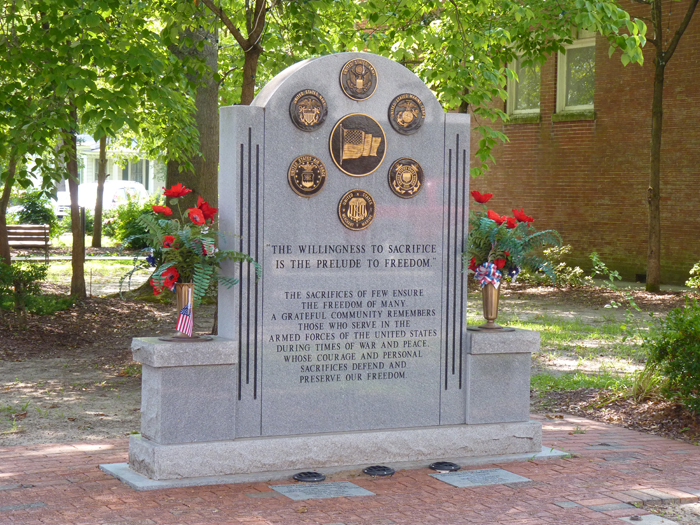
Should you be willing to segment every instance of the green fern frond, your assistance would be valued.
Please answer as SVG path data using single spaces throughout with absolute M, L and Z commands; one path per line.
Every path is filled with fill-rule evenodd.
M 240 252 L 230 251 L 226 251 L 221 255 L 221 260 L 228 260 L 241 263 L 247 262 L 253 265 L 255 269 L 256 275 L 256 281 L 260 279 L 262 275 L 262 268 L 250 255 L 244 254 Z
M 220 283 L 228 289 L 229 289 L 236 285 L 240 282 L 239 279 L 220 275 L 218 275 L 217 278 L 219 282 Z
M 194 286 L 194 304 L 198 306 L 207 291 L 215 272 L 215 267 L 199 261 L 195 263 L 194 268 L 195 269 L 193 278 Z

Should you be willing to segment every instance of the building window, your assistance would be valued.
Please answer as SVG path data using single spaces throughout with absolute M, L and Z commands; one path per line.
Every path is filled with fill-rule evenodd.
M 518 115 L 537 114 L 540 110 L 540 64 L 523 65 L 524 61 L 522 57 L 511 63 L 511 69 L 516 73 L 518 80 L 509 80 L 507 87 L 508 92 L 507 109 L 507 113 L 511 115 Z
M 143 183 L 143 161 L 139 160 L 131 163 L 132 168 L 132 172 L 131 179 L 132 180 L 139 183 Z
M 595 34 L 587 31 L 580 30 L 575 41 L 571 44 L 565 46 L 565 53 L 558 53 L 557 96 L 557 112 L 593 110 L 594 106 L 595 49 Z
M 129 161 L 125 161 L 124 167 L 122 169 L 122 180 L 128 181 L 129 179 Z

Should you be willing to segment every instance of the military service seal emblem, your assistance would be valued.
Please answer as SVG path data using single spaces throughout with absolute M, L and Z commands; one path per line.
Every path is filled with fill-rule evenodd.
M 310 132 L 319 128 L 325 120 L 328 110 L 327 104 L 323 96 L 317 91 L 308 89 L 297 93 L 292 99 L 290 105 L 290 114 L 292 121 L 296 127 L 303 131 Z
M 415 133 L 422 125 L 425 118 L 425 108 L 423 103 L 417 96 L 407 93 L 397 96 L 390 105 L 388 117 L 393 129 L 399 133 L 405 135 L 409 135 Z
M 326 169 L 322 161 L 318 158 L 312 155 L 303 155 L 296 158 L 292 163 L 288 172 L 288 180 L 291 187 L 294 192 L 303 197 L 311 197 L 320 192 L 325 183 L 327 174 Z
M 405 199 L 414 197 L 423 187 L 424 174 L 422 168 L 418 162 L 413 159 L 405 157 L 397 160 L 393 163 L 389 171 L 388 178 L 389 185 L 394 194 Z
M 358 58 L 348 61 L 341 70 L 340 79 L 341 88 L 346 95 L 353 100 L 361 101 L 370 98 L 376 90 L 378 80 L 376 70 L 368 60 Z
M 372 222 L 375 216 L 376 209 L 375 202 L 371 195 L 365 190 L 355 189 L 348 192 L 341 198 L 338 208 L 338 213 L 341 223 L 347 228 L 355 231 L 367 228 Z

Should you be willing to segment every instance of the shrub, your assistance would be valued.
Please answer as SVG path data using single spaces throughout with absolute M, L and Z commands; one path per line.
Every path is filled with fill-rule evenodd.
M 585 285 L 585 279 L 583 270 L 579 266 L 573 267 L 570 266 L 562 259 L 571 252 L 572 248 L 569 244 L 558 247 L 553 247 L 543 250 L 543 254 L 544 258 L 552 269 L 556 277 L 555 286 L 570 286 L 572 287 Z M 519 281 L 538 285 L 551 284 L 551 279 L 545 274 L 541 272 L 535 272 L 524 270 L 518 276 Z
M 146 214 L 150 214 L 154 217 L 156 216 L 152 211 L 152 206 L 160 201 L 160 195 L 150 197 L 143 205 L 135 201 L 131 201 L 117 207 L 112 219 L 109 229 L 111 236 L 119 242 L 125 247 L 135 249 L 142 249 L 148 246 L 144 235 L 148 233 L 148 229 L 142 222 L 138 220 L 141 215 Z
M 11 266 L 0 262 L 0 308 L 20 314 L 20 326 L 25 326 L 27 313 L 42 315 L 49 315 L 70 308 L 74 303 L 74 298 L 61 295 L 41 295 L 40 283 L 45 280 L 48 270 L 48 265 L 25 262 L 14 262 Z
M 94 218 L 93 211 L 85 207 L 85 215 L 86 223 L 85 232 L 88 236 L 92 235 L 94 224 Z M 71 214 L 67 213 L 63 218 L 60 223 L 60 227 L 62 232 L 68 233 L 72 233 L 72 225 Z
M 700 413 L 700 306 L 697 300 L 687 298 L 685 306 L 671 310 L 665 319 L 660 322 L 658 328 L 654 329 L 646 339 L 643 345 L 649 350 L 649 362 L 658 364 L 661 372 L 668 380 L 663 389 L 664 395 L 678 399 L 694 412 Z
M 60 234 L 59 222 L 55 214 L 51 200 L 42 190 L 31 190 L 24 193 L 19 199 L 19 203 L 23 208 L 15 214 L 15 221 L 19 224 L 48 224 L 50 227 L 50 236 L 53 238 Z
M 697 262 L 690 271 L 690 278 L 686 281 L 685 286 L 692 288 L 700 288 L 700 262 Z

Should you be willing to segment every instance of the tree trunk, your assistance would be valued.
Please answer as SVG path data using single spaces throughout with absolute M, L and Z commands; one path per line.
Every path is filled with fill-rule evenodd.
M 100 140 L 100 151 L 99 156 L 95 210 L 93 232 L 92 243 L 92 247 L 97 248 L 101 248 L 103 202 L 104 190 L 104 184 L 107 176 L 106 169 L 107 162 L 106 151 L 107 137 L 103 136 Z
M 652 121 L 649 186 L 647 191 L 648 209 L 648 247 L 646 281 L 646 292 L 658 292 L 660 288 L 661 217 L 660 212 L 660 185 L 661 151 L 663 108 L 663 93 L 665 64 L 662 57 L 656 55 L 655 65 L 654 89 L 652 103 Z
M 210 68 L 200 80 L 202 84 L 198 87 L 195 98 L 196 112 L 195 121 L 199 134 L 200 154 L 191 159 L 194 169 L 190 171 L 186 170 L 180 171 L 179 163 L 172 161 L 167 163 L 166 186 L 170 187 L 174 184 L 181 183 L 194 191 L 182 199 L 181 203 L 182 209 L 194 207 L 199 195 L 213 207 L 218 207 L 218 168 L 219 146 L 219 125 L 218 96 L 219 86 L 213 76 L 218 70 L 217 66 L 218 58 L 218 47 L 216 43 L 216 30 L 212 33 L 203 27 L 187 35 L 193 39 L 192 47 L 183 51 L 188 54 L 192 54 L 206 61 L 206 65 Z M 196 49 L 197 42 L 204 41 L 204 46 L 201 52 Z
M 72 255 L 72 265 L 71 296 L 82 298 L 86 297 L 86 288 L 84 274 L 85 250 L 85 240 L 80 215 L 78 193 L 78 184 L 77 143 L 76 134 L 67 132 L 64 138 L 64 145 L 67 149 L 68 159 L 66 165 L 71 205 Z M 72 121 L 77 123 L 77 113 L 74 107 L 71 110 Z
M 262 52 L 262 48 L 259 44 L 255 44 L 250 50 L 245 52 L 242 89 L 241 98 L 241 105 L 250 105 L 254 98 L 255 94 L 255 82 L 259 58 Z
M 16 167 L 16 156 L 11 151 L 8 169 L 8 175 L 5 182 L 2 194 L 0 198 L 0 261 L 10 266 L 11 262 L 11 255 L 7 232 L 7 219 L 6 214 L 12 187 L 14 183 L 14 179 Z

